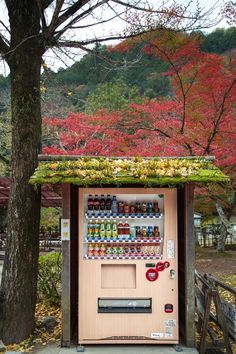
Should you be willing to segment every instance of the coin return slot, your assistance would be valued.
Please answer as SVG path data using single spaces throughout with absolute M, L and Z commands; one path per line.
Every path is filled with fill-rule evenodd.
M 98 313 L 152 313 L 152 299 L 150 298 L 98 298 Z
M 101 267 L 101 288 L 106 289 L 132 289 L 136 288 L 136 265 L 134 264 L 102 264 Z

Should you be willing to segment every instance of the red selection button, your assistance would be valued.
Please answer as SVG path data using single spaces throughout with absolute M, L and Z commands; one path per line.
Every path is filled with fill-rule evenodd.
M 165 263 L 163 262 L 158 262 L 156 265 L 156 269 L 159 273 L 160 270 L 160 272 L 164 270 L 165 268 Z
M 164 263 L 165 268 L 168 268 L 170 266 L 170 262 L 166 261 Z
M 156 281 L 158 278 L 158 271 L 155 269 L 148 269 L 146 273 L 146 279 L 149 281 Z

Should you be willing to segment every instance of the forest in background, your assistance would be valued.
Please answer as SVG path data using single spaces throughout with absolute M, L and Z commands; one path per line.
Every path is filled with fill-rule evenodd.
M 109 46 L 101 45 L 97 45 L 94 51 L 85 55 L 70 67 L 64 69 L 62 68 L 55 72 L 43 64 L 44 70 L 42 77 L 41 87 L 42 93 L 42 115 L 48 117 L 57 117 L 62 118 L 67 116 L 71 112 L 84 112 L 90 114 L 104 108 L 110 110 L 114 110 L 126 108 L 132 102 L 140 103 L 144 99 L 154 99 L 162 97 L 171 97 L 172 93 L 169 75 L 162 75 L 168 70 L 168 64 L 162 60 L 142 51 L 145 43 L 139 42 L 129 50 L 122 52 L 122 50 L 116 51 L 110 50 Z M 10 98 L 9 77 L 0 76 L 0 174 L 7 173 L 6 165 L 4 163 L 3 159 L 10 160 L 10 121 L 11 117 L 10 108 Z M 189 34 L 190 37 L 199 37 L 201 45 L 201 50 L 204 52 L 224 55 L 236 48 L 236 27 L 225 28 L 219 28 L 207 34 L 200 32 Z M 48 145 L 48 138 L 46 134 L 43 135 L 43 146 Z
M 154 100 L 163 99 L 167 101 L 176 99 L 176 93 L 173 89 L 169 67 L 170 63 L 162 58 L 142 49 L 147 45 L 144 41 L 138 41 L 127 49 L 126 44 L 122 49 L 122 41 L 117 50 L 111 47 L 99 45 L 95 47 L 95 53 L 88 53 L 79 61 L 74 63 L 71 67 L 54 72 L 45 65 L 41 83 L 42 97 L 42 111 L 44 117 L 53 118 L 67 118 L 70 112 L 77 113 L 81 112 L 91 115 L 104 108 L 108 111 L 115 111 L 127 109 L 131 102 L 140 104 L 146 100 Z M 212 53 L 228 57 L 236 47 L 236 27 L 225 29 L 218 29 L 207 35 L 200 32 L 187 35 L 190 40 L 200 40 L 201 45 L 200 49 L 204 53 Z M 0 154 L 3 158 L 10 159 L 10 122 L 11 116 L 10 109 L 9 78 L 0 76 L 0 113 L 1 117 L 0 124 Z M 55 135 L 50 127 L 50 120 L 49 127 L 45 123 L 43 129 L 43 147 L 48 147 L 51 153 L 54 145 L 58 145 L 58 127 Z M 136 149 L 129 140 L 135 138 L 142 146 L 142 141 L 149 146 L 142 136 L 138 138 L 128 133 L 125 139 L 131 153 Z M 7 164 L 2 164 L 1 174 L 8 174 Z M 151 143 L 153 153 L 157 154 L 161 147 L 155 149 Z M 116 141 L 124 138 L 119 131 Z M 87 153 L 93 154 L 94 146 L 90 152 L 88 145 Z M 104 134 L 104 132 L 98 132 L 98 138 Z M 120 146 L 124 149 L 124 143 L 120 140 Z M 114 137 L 111 133 L 111 145 Z M 61 146 L 66 142 L 60 141 Z M 65 119 L 65 125 L 69 124 Z M 203 154 L 200 150 L 197 154 Z M 99 151 L 98 145 L 95 150 Z M 107 153 L 111 153 L 108 148 Z
M 50 116 L 63 116 L 69 112 L 88 111 L 94 110 L 91 94 L 97 90 L 99 85 L 109 83 L 113 83 L 118 80 L 129 87 L 134 87 L 130 98 L 127 91 L 127 98 L 130 102 L 132 96 L 145 96 L 152 99 L 158 97 L 171 95 L 168 77 L 160 75 L 167 70 L 167 64 L 160 60 L 159 61 L 151 55 L 140 52 L 145 43 L 138 43 L 134 48 L 124 53 L 116 51 L 110 51 L 108 46 L 98 44 L 94 51 L 85 55 L 70 67 L 66 68 L 60 68 L 56 73 L 44 65 L 44 72 L 42 76 L 42 86 L 43 100 L 42 105 L 43 111 L 43 115 Z M 200 32 L 191 34 L 188 36 L 199 36 L 201 43 L 201 50 L 205 52 L 219 54 L 224 54 L 236 47 L 236 27 L 231 27 L 226 29 L 222 28 L 217 29 L 210 33 L 206 34 Z M 9 108 L 9 77 L 0 76 L 0 114 L 5 113 Z M 120 107 L 114 107 L 115 110 Z

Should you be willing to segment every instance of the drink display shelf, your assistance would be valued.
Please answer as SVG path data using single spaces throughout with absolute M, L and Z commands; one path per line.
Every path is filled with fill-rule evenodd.
M 143 260 L 162 259 L 162 255 L 136 255 L 133 254 L 129 255 L 115 255 L 97 256 L 90 256 L 86 255 L 85 254 L 84 259 L 91 260 L 119 260 L 134 260 L 132 259 L 139 260 Z
M 121 240 L 117 239 L 113 240 L 114 239 L 94 239 L 86 238 L 84 241 L 84 243 L 96 243 L 115 244 L 113 243 L 120 244 L 131 244 L 135 243 L 144 244 L 159 244 L 163 242 L 163 238 L 147 238 L 139 239 L 139 238 L 124 240 L 126 239 Z
M 103 220 L 110 219 L 108 220 L 127 219 L 160 219 L 164 216 L 163 215 L 162 213 L 144 214 L 136 214 L 138 215 L 132 214 L 124 214 L 110 215 L 106 214 L 90 215 L 89 213 L 85 213 L 85 218 L 88 220 L 97 220 L 101 219 Z

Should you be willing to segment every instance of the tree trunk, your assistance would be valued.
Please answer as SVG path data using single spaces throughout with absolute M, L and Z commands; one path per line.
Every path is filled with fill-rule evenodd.
M 40 18 L 38 5 L 35 0 L 29 1 L 25 0 L 21 1 L 14 0 L 7 2 L 11 29 L 11 45 L 12 49 L 7 56 L 11 74 L 12 124 L 12 140 L 11 185 L 8 214 L 8 228 L 5 258 L 1 288 L 0 305 L 0 338 L 6 343 L 19 342 L 26 338 L 34 328 L 34 317 L 36 301 L 37 279 L 39 244 L 40 192 L 35 190 L 28 182 L 37 165 L 37 158 L 41 145 L 41 119 L 40 96 L 40 72 L 42 52 L 39 47 L 39 38 Z
M 228 234 L 227 229 L 223 223 L 221 226 L 221 228 L 220 235 L 218 239 L 217 246 L 217 251 L 220 252 L 224 252 L 225 250 L 225 245 L 226 239 Z
M 233 201 L 230 209 L 227 214 L 224 211 L 220 203 L 216 203 L 216 208 L 219 216 L 222 223 L 225 227 L 227 229 L 227 233 L 231 235 L 233 238 L 234 240 L 236 237 L 236 233 L 230 221 L 230 217 L 232 216 L 234 207 L 235 207 L 235 201 Z

